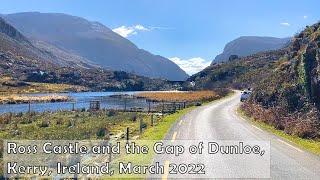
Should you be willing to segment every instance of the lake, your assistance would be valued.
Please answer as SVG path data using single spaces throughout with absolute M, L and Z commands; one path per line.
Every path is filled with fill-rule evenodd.
M 66 95 L 73 99 L 74 103 L 75 109 L 80 109 L 84 108 L 88 109 L 90 105 L 90 101 L 95 100 L 99 100 L 101 104 L 100 103 L 101 108 L 114 109 L 124 109 L 125 104 L 125 100 L 122 98 L 110 97 L 110 95 L 114 95 L 125 94 L 132 95 L 139 92 L 133 91 L 128 92 L 81 92 L 59 93 L 53 93 L 60 95 Z M 31 111 L 39 112 L 50 111 L 68 110 L 72 110 L 73 106 L 73 102 L 47 102 L 45 103 L 31 103 Z M 28 112 L 29 106 L 28 104 L 0 104 L 0 114 L 8 113 L 10 112 L 15 113 L 24 112 Z M 145 99 L 127 98 L 126 101 L 126 105 L 127 109 L 137 107 L 144 108 L 144 109 L 148 108 L 148 104 Z M 36 94 L 27 94 L 29 95 L 36 96 L 47 95 L 50 93 L 40 93 Z M 153 106 L 156 104 L 150 104 Z

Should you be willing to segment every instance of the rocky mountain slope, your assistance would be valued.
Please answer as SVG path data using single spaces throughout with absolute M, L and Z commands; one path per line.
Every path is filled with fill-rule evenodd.
M 190 82 L 195 82 L 195 89 L 209 89 L 222 87 L 231 88 L 241 89 L 251 87 L 253 87 L 258 84 L 260 80 L 268 76 L 272 73 L 272 69 L 277 68 L 280 58 L 286 54 L 287 50 L 285 49 L 280 50 L 263 52 L 238 59 L 224 63 L 215 63 L 206 68 L 198 73 L 191 76 L 188 80 Z
M 154 55 L 144 50 L 140 49 L 128 40 L 113 32 L 112 30 L 97 22 L 91 22 L 82 18 L 63 14 L 29 12 L 31 13 L 21 13 L 5 15 L 3 17 L 26 36 L 36 42 L 33 44 L 41 49 L 43 49 L 57 56 L 61 56 L 72 61 L 76 57 L 75 65 L 83 61 L 89 64 L 99 65 L 105 68 L 129 72 L 149 77 L 164 78 L 171 80 L 185 80 L 188 76 L 184 71 L 171 61 L 163 57 Z M 71 54 L 72 58 L 66 58 L 66 54 Z M 43 44 L 49 44 L 49 46 L 43 46 Z
M 290 38 L 280 38 L 270 37 L 248 36 L 242 36 L 226 44 L 222 53 L 216 56 L 212 63 L 224 62 L 228 61 L 230 56 L 232 55 L 236 55 L 240 57 L 242 57 L 252 55 L 261 52 L 280 49 L 289 44 Z
M 152 79 L 120 71 L 113 71 L 85 64 L 88 67 L 78 66 L 68 66 L 59 62 L 58 57 L 48 52 L 34 46 L 28 39 L 12 26 L 0 17 L 0 78 L 5 79 L 10 79 L 10 84 L 4 81 L 0 86 L 28 86 L 28 82 L 55 83 L 61 83 L 85 86 L 86 87 L 92 90 L 148 90 L 169 89 L 175 85 L 164 80 Z
M 194 83 L 196 89 L 208 89 L 216 87 L 228 87 L 241 89 L 251 87 L 254 89 L 253 94 L 249 100 L 242 105 L 242 109 L 249 115 L 256 119 L 267 123 L 290 134 L 297 135 L 304 138 L 320 138 L 320 38 L 320 22 L 311 26 L 307 26 L 304 31 L 296 35 L 288 46 L 283 49 L 259 53 L 224 63 L 215 63 L 204 70 L 194 75 L 187 80 Z
M 257 85 L 250 101 L 244 107 L 251 116 L 258 116 L 259 114 L 252 110 L 255 110 L 261 114 L 269 114 L 269 116 L 265 116 L 262 120 L 274 125 L 279 129 L 282 129 L 288 133 L 297 135 L 301 137 L 316 138 L 320 137 L 320 23 L 317 23 L 311 26 L 307 26 L 305 30 L 295 36 L 288 49 L 288 53 L 284 56 L 282 58 L 278 66 L 273 71 L 271 75 L 264 78 Z M 251 107 L 256 104 L 255 108 Z

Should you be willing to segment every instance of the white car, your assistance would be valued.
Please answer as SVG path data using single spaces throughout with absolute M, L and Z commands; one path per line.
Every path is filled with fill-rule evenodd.
M 248 90 L 246 90 L 242 92 L 240 97 L 240 101 L 242 102 L 248 99 L 252 93 L 252 91 Z

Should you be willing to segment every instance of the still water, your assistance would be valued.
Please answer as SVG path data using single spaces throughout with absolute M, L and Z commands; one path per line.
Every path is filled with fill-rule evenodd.
M 75 108 L 76 109 L 89 108 L 90 102 L 92 100 L 98 100 L 102 103 L 100 104 L 101 108 L 116 109 L 124 109 L 125 103 L 124 99 L 114 97 L 110 97 L 110 95 L 114 95 L 125 94 L 132 95 L 139 92 L 130 91 L 132 92 L 81 92 L 59 93 L 54 93 L 60 95 L 66 95 L 73 99 Z M 31 103 L 31 111 L 40 112 L 49 111 L 68 110 L 72 110 L 73 106 L 73 102 L 56 102 L 52 103 L 48 102 L 46 103 Z M 12 112 L 13 113 L 28 112 L 29 106 L 28 104 L 0 104 L 0 114 Z M 126 101 L 126 108 L 129 109 L 135 107 L 148 108 L 148 104 L 145 99 L 128 98 Z M 47 95 L 42 93 L 43 94 L 32 94 L 32 96 L 36 96 Z

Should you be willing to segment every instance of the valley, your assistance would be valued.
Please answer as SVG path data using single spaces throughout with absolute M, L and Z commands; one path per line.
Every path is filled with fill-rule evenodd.
M 89 20 L 91 16 L 78 16 L 61 13 L 28 12 L 10 13 L 0 15 L 0 179 L 4 178 L 3 143 L 8 140 L 100 140 L 113 143 L 120 141 L 148 141 L 146 147 L 153 143 L 149 140 L 167 141 L 159 153 L 146 153 L 144 158 L 132 154 L 121 156 L 114 156 L 110 154 L 102 159 L 109 165 L 120 164 L 125 175 L 115 174 L 115 178 L 122 178 L 129 174 L 134 174 L 129 178 L 214 178 L 257 178 L 288 179 L 318 179 L 320 164 L 319 156 L 320 140 L 320 21 L 306 26 L 294 34 L 285 28 L 297 27 L 286 22 L 279 23 L 283 28 L 277 32 L 289 35 L 282 38 L 255 35 L 265 31 L 248 23 L 244 31 L 230 32 L 240 25 L 223 23 L 228 30 L 220 29 L 213 17 L 214 25 L 209 30 L 184 21 L 183 26 L 176 28 L 176 22 L 163 26 L 171 17 L 158 20 L 159 26 L 152 21 L 142 25 L 137 23 L 121 25 L 132 15 L 115 20 L 113 15 L 101 18 L 101 22 Z M 183 174 L 177 175 L 168 173 L 168 166 L 173 163 L 185 165 L 190 160 L 198 159 L 193 156 L 184 157 L 175 147 L 188 146 L 188 140 L 233 141 L 245 141 L 262 142 L 268 145 L 265 151 L 260 154 L 264 161 L 253 160 L 236 164 L 232 159 L 219 161 L 213 157 L 200 157 L 201 163 L 208 165 L 207 174 Z M 193 54 L 193 48 L 200 52 L 213 52 L 217 54 L 211 63 Z M 161 175 L 144 174 L 153 162 L 160 162 Z M 233 38 L 224 47 L 218 54 L 214 43 L 221 43 Z M 65 170 L 74 165 L 59 164 Z M 247 94 L 247 98 L 239 97 L 245 89 Z M 149 48 L 150 52 L 139 47 L 142 44 Z M 86 160 L 96 160 L 94 156 L 88 155 Z M 243 35 L 243 32 L 254 32 L 252 36 Z M 205 37 L 197 38 L 203 32 L 207 32 Z M 165 52 L 163 56 L 151 52 Z M 306 14 L 300 20 L 307 20 Z M 178 142 L 182 146 L 173 146 Z M 125 160 L 131 163 L 120 163 Z

